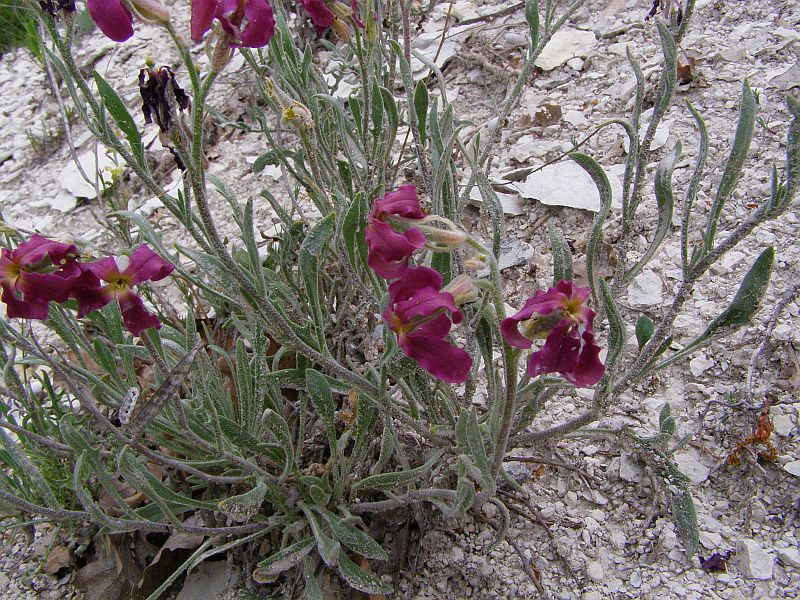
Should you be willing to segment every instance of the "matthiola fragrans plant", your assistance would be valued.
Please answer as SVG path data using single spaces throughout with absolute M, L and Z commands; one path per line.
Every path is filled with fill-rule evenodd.
M 149 564 L 149 600 L 160 597 L 188 570 L 223 552 L 246 571 L 248 588 L 300 584 L 309 598 L 323 598 L 322 580 L 377 595 L 392 592 L 390 555 L 371 535 L 388 521 L 379 514 L 412 507 L 458 519 L 488 502 L 497 507 L 497 544 L 506 534 L 514 498 L 497 492 L 509 453 L 530 448 L 546 454 L 565 436 L 619 436 L 652 456 L 688 554 L 697 546 L 697 524 L 688 481 L 673 461 L 675 421 L 666 405 L 656 434 L 591 427 L 640 382 L 750 321 L 766 291 L 775 253 L 770 247 L 755 258 L 730 306 L 681 348 L 672 344 L 673 323 L 699 280 L 758 225 L 782 215 L 793 203 L 800 178 L 800 105 L 790 98 L 786 168 L 773 173 L 772 194 L 724 236 L 717 233 L 753 136 L 757 101 L 746 82 L 730 156 L 707 215 L 694 204 L 708 149 L 706 124 L 690 106 L 701 135 L 692 179 L 677 204 L 672 180 L 682 147 L 667 150 L 653 176 L 647 170 L 654 131 L 673 101 L 677 49 L 695 10 L 691 0 L 655 19 L 665 59 L 645 134 L 638 135 L 646 83 L 633 53 L 628 56 L 639 83 L 633 112 L 599 127 L 621 126 L 630 141 L 621 211 L 611 207 L 611 185 L 596 160 L 579 152 L 569 154 L 595 181 L 602 203 L 586 239 L 586 284 L 575 283 L 571 249 L 557 226 L 551 227 L 552 284 L 542 282 L 516 313 L 499 266 L 503 210 L 487 176 L 500 127 L 466 141 L 437 69 L 432 73 L 442 94 L 432 99 L 426 80 L 413 78 L 413 29 L 409 2 L 193 0 L 190 23 L 159 19 L 173 41 L 181 64 L 126 73 L 115 89 L 99 72 L 87 80 L 72 56 L 73 23 L 41 12 L 48 67 L 59 73 L 76 118 L 123 164 L 120 182 L 102 195 L 105 231 L 127 260 L 4 227 L 0 277 L 8 318 L 0 322 L 4 384 L 0 387 L 1 509 L 23 524 L 29 516 L 82 526 L 88 579 L 104 562 L 102 537 L 112 533 L 124 564 Z M 670 304 L 657 319 L 632 314 L 618 299 L 671 233 L 675 211 L 680 215 L 681 283 Z M 260 196 L 237 197 L 228 172 L 209 173 L 208 135 L 212 119 L 219 128 L 259 135 L 265 150 L 251 165 L 256 180 L 267 167 L 279 168 L 283 189 L 266 180 Z M 494 116 L 502 124 L 512 113 L 546 43 L 585 1 L 575 0 L 563 8 L 530 0 L 523 7 L 531 35 L 516 80 Z M 240 88 L 253 93 L 248 111 L 228 114 L 228 101 L 213 94 L 234 52 L 248 65 Z M 129 37 L 137 0 L 106 4 L 97 0 L 89 5 L 114 8 L 92 14 L 112 40 Z M 168 188 L 144 139 L 141 122 L 153 123 L 180 168 L 179 188 Z M 168 568 L 145 554 L 136 532 L 159 532 L 188 551 L 185 562 Z M 631 252 L 638 210 L 651 184 L 659 217 L 643 255 Z M 157 223 L 128 208 L 128 195 L 159 199 L 177 227 L 166 243 Z M 615 272 L 600 273 L 598 249 L 613 211 L 620 226 Z M 476 186 L 483 201 L 481 216 L 492 242 L 464 225 L 464 209 Z M 338 44 L 316 39 L 307 47 L 292 25 L 306 19 L 338 34 Z M 562 423 L 539 419 L 565 396 L 582 408 Z M 210 60 L 200 67 L 185 40 L 203 45 Z M 318 44 L 328 49 L 328 71 L 313 58 Z M 638 347 L 624 343 L 635 328 Z M 53 333 L 44 344 L 42 325 Z

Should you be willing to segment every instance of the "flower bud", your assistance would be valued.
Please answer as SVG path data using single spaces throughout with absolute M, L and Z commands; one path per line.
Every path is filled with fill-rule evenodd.
M 170 19 L 170 14 L 168 9 L 158 0 L 126 0 L 126 4 L 133 14 L 140 20 L 149 24 L 157 24 L 166 25 Z
M 462 274 L 453 279 L 442 291 L 450 293 L 453 297 L 456 305 L 460 305 L 476 301 L 480 296 L 480 290 L 474 283 L 471 277 L 465 274 Z
M 441 229 L 423 226 L 419 229 L 425 234 L 427 246 L 438 251 L 451 251 L 457 248 L 467 240 L 467 234 L 461 230 L 455 229 Z
M 335 17 L 341 20 L 345 20 L 353 16 L 353 10 L 345 4 L 337 0 L 332 1 L 328 3 L 328 7 Z
M 334 32 L 343 42 L 347 43 L 351 41 L 352 37 L 352 33 L 350 27 L 346 23 L 346 22 L 339 18 L 335 18 L 331 24 L 331 28 Z

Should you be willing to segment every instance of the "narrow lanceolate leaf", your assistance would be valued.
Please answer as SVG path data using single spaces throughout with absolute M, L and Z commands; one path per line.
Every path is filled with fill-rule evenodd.
M 792 202 L 796 193 L 800 187 L 800 101 L 789 94 L 786 99 L 789 112 L 792 116 L 787 135 L 786 164 L 786 177 L 785 192 L 780 203 L 787 202 Z
M 538 0 L 526 0 L 525 5 L 525 17 L 529 27 L 530 39 L 530 47 L 531 51 L 535 51 L 537 47 L 538 43 L 540 27 L 539 8 Z
M 315 541 L 313 537 L 308 537 L 277 552 L 259 563 L 257 568 L 253 574 L 254 579 L 259 582 L 269 582 L 274 580 L 281 573 L 292 568 L 300 563 L 307 554 L 314 548 Z
M 601 278 L 599 282 L 603 304 L 606 311 L 606 315 L 609 323 L 609 333 L 608 350 L 605 363 L 606 369 L 606 378 L 610 379 L 615 369 L 616 362 L 619 357 L 624 344 L 625 336 L 625 327 L 612 295 L 605 281 Z
M 407 484 L 416 480 L 425 474 L 441 457 L 444 452 L 443 450 L 437 450 L 426 463 L 415 468 L 404 471 L 379 474 L 371 476 L 354 483 L 351 489 L 354 491 L 361 489 L 390 489 L 396 486 Z
M 231 496 L 221 501 L 218 506 L 221 511 L 233 520 L 239 522 L 243 522 L 247 521 L 256 514 L 264 501 L 267 491 L 267 487 L 263 481 L 258 481 L 254 488 L 242 494 Z
M 31 489 L 36 495 L 40 499 L 49 507 L 55 509 L 60 509 L 61 507 L 52 489 L 45 478 L 37 467 L 33 463 L 20 445 L 7 434 L 5 429 L 0 428 L 0 440 L 6 452 L 6 458 L 8 462 L 13 468 L 17 476 L 29 482 Z
M 743 165 L 753 138 L 757 107 L 756 99 L 746 79 L 743 85 L 740 113 L 732 148 L 713 203 L 710 212 L 706 229 L 703 235 L 704 241 L 704 253 L 708 254 L 713 248 L 717 227 L 724 205 L 732 193 L 742 173 Z
M 675 432 L 676 426 L 675 418 L 671 415 L 671 407 L 669 403 L 666 402 L 659 415 L 659 431 L 670 436 Z
M 655 330 L 655 326 L 652 320 L 647 315 L 641 315 L 637 321 L 635 331 L 638 345 L 640 350 L 650 340 Z
M 331 538 L 325 534 L 316 517 L 308 506 L 303 502 L 299 502 L 298 505 L 303 512 L 308 522 L 317 543 L 317 549 L 325 564 L 331 567 L 336 566 L 340 558 L 344 553 L 340 552 L 341 546 L 339 542 Z
M 704 338 L 721 329 L 740 326 L 746 324 L 758 310 L 769 282 L 774 261 L 774 247 L 771 246 L 761 253 L 745 276 L 730 306 L 709 325 L 702 337 Z
M 554 287 L 560 280 L 572 281 L 574 277 L 572 256 L 570 248 L 566 240 L 559 229 L 549 222 L 548 227 L 548 233 L 551 245 L 553 260 L 553 269 L 554 271 L 553 282 Z
M 692 496 L 688 490 L 683 490 L 677 497 L 673 499 L 672 508 L 672 514 L 678 534 L 684 546 L 687 555 L 691 557 L 697 550 L 699 543 L 699 531 L 697 519 L 697 515 Z
M 204 343 L 202 339 L 186 354 L 170 372 L 160 387 L 151 395 L 141 401 L 131 409 L 127 424 L 122 429 L 132 437 L 141 433 L 162 410 L 171 397 L 177 392 L 186 379 L 188 375 L 197 352 Z
M 466 440 L 470 458 L 480 470 L 482 476 L 481 487 L 485 490 L 489 490 L 490 495 L 494 491 L 495 482 L 491 475 L 491 462 L 488 457 L 478 425 L 476 413 L 473 410 L 466 414 L 466 424 L 465 428 Z
M 307 296 L 317 328 L 318 336 L 320 340 L 324 339 L 323 329 L 326 323 L 322 313 L 319 297 L 319 291 L 318 282 L 321 257 L 333 231 L 335 215 L 332 213 L 318 222 L 308 234 L 301 245 L 298 261 L 301 273 L 303 278 Z
M 345 246 L 351 265 L 355 268 L 360 262 L 366 269 L 367 250 L 364 238 L 363 232 L 366 222 L 366 215 L 367 211 L 364 200 L 363 194 L 359 192 L 355 196 L 345 215 L 342 225 L 342 234 L 344 238 Z
M 419 132 L 421 145 L 424 147 L 427 139 L 427 120 L 429 100 L 429 94 L 426 85 L 421 79 L 417 84 L 414 93 L 414 108 L 417 121 L 417 127 Z
M 343 578 L 352 588 L 368 594 L 388 594 L 393 591 L 393 587 L 375 575 L 366 571 L 357 565 L 347 557 L 345 553 L 340 553 L 338 560 L 338 569 Z
M 315 507 L 329 525 L 334 536 L 337 540 L 353 551 L 364 557 L 381 560 L 388 560 L 388 555 L 384 549 L 371 537 L 368 534 L 354 526 L 344 523 L 341 519 L 329 511 L 319 507 Z
M 142 164 L 144 164 L 144 152 L 140 133 L 135 122 L 117 93 L 103 78 L 96 70 L 93 74 L 100 95 L 106 108 L 113 118 L 119 128 L 125 135 L 129 142 L 135 158 Z
M 598 190 L 601 202 L 601 206 L 594 218 L 589 242 L 586 253 L 587 257 L 587 273 L 594 303 L 599 304 L 595 271 L 596 250 L 602 232 L 602 228 L 610 210 L 612 199 L 612 189 L 607 175 L 601 165 L 590 156 L 573 151 L 569 156 L 589 174 Z
M 656 171 L 654 184 L 658 210 L 658 224 L 650 244 L 645 252 L 639 260 L 626 274 L 626 281 L 632 280 L 654 256 L 670 229 L 674 206 L 674 199 L 672 185 L 672 176 L 682 150 L 679 140 L 675 145 L 672 152 L 665 156 L 660 162 Z
M 337 442 L 337 438 L 335 428 L 335 407 L 330 387 L 325 377 L 320 373 L 312 369 L 306 369 L 306 376 L 307 390 L 310 398 L 322 420 L 333 456 L 338 455 Z

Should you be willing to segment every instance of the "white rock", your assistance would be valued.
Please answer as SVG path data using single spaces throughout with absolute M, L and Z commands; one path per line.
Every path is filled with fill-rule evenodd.
M 772 419 L 773 429 L 777 435 L 784 437 L 788 437 L 791 433 L 795 426 L 795 424 L 792 415 L 786 414 L 779 415 L 775 415 Z
M 604 577 L 604 570 L 602 564 L 596 561 L 589 561 L 586 569 L 586 573 L 589 578 L 590 579 L 595 582 L 598 583 L 602 582 Z
M 518 216 L 525 213 L 525 201 L 517 194 L 511 194 L 500 192 L 495 192 L 502 206 L 504 214 L 511 216 Z M 483 203 L 483 199 L 479 188 L 476 186 L 471 190 L 469 198 L 472 205 L 480 207 Z
M 781 562 L 785 565 L 795 567 L 800 567 L 800 551 L 796 548 L 783 548 L 777 550 L 778 557 Z
M 662 302 L 662 283 L 660 277 L 651 270 L 645 270 L 635 277 L 628 288 L 628 300 L 631 304 L 649 306 L 660 305 Z
M 96 191 L 93 185 L 86 181 L 73 161 L 70 161 L 61 171 L 58 178 L 63 188 L 74 196 L 92 199 L 96 197 Z M 78 161 L 86 175 L 91 180 L 97 179 L 99 185 L 103 186 L 98 175 L 105 169 L 114 167 L 115 163 L 108 154 L 105 147 L 98 144 L 96 154 L 93 149 L 78 156 Z M 105 180 L 109 180 L 108 173 Z
M 714 532 L 701 531 L 699 535 L 699 540 L 701 545 L 705 548 L 709 550 L 713 550 L 719 547 L 722 543 L 722 537 L 720 533 Z
M 635 588 L 640 588 L 642 584 L 642 579 L 641 575 L 638 571 L 634 571 L 631 575 L 629 579 L 629 583 Z
M 60 190 L 55 197 L 51 199 L 47 198 L 40 201 L 31 203 L 34 206 L 51 208 L 63 213 L 69 212 L 77 206 L 78 200 L 75 195 L 72 194 L 65 190 Z
M 699 453 L 693 448 L 689 448 L 675 455 L 674 459 L 680 471 L 690 479 L 695 484 L 703 483 L 709 476 L 710 469 L 701 462 Z
M 574 110 L 568 110 L 563 114 L 562 119 L 564 121 L 571 124 L 576 127 L 581 127 L 586 125 L 590 122 L 581 112 Z
M 506 238 L 501 240 L 500 251 L 500 256 L 498 260 L 498 268 L 501 270 L 514 266 L 528 265 L 535 255 L 535 250 L 530 244 L 521 241 L 515 238 Z
M 783 467 L 786 471 L 793 475 L 800 477 L 800 460 L 796 460 L 785 464 Z
M 691 359 L 689 364 L 690 370 L 694 377 L 699 377 L 704 372 L 713 366 L 714 366 L 715 362 L 711 359 L 702 354 L 698 356 Z
M 773 558 L 758 543 L 753 540 L 742 540 L 736 543 L 736 554 L 738 563 L 740 564 L 746 577 L 764 580 L 771 579 L 773 574 Z
M 596 46 L 596 38 L 593 32 L 568 28 L 564 28 L 554 34 L 536 61 L 535 65 L 545 71 L 551 70 L 565 63 L 573 57 L 585 57 Z
M 574 57 L 567 61 L 567 66 L 576 71 L 582 71 L 586 62 L 583 59 L 578 57 Z
M 612 545 L 615 549 L 620 551 L 624 550 L 626 542 L 626 537 L 624 532 L 619 530 L 613 532 L 610 536 L 610 540 Z
M 518 33 L 509 31 L 503 37 L 505 44 L 510 47 L 517 47 L 524 46 L 528 44 L 528 39 L 524 36 Z
M 637 483 L 643 481 L 645 473 L 641 464 L 637 461 L 628 453 L 623 453 L 620 457 L 619 476 L 624 481 Z
M 572 161 L 563 161 L 546 166 L 540 170 L 530 174 L 524 181 L 512 184 L 523 197 L 537 200 L 544 204 L 582 209 L 597 212 L 601 206 L 599 193 L 591 177 L 576 163 Z M 606 170 L 612 189 L 612 206 L 621 206 L 622 186 L 620 179 L 611 170 Z

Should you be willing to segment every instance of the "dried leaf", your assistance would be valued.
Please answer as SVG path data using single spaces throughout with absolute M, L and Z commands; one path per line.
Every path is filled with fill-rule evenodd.
M 44 572 L 50 575 L 54 575 L 64 567 L 68 566 L 70 559 L 70 554 L 68 548 L 59 545 L 54 547 L 50 552 L 43 567 Z
M 700 566 L 702 570 L 709 572 L 727 572 L 727 562 L 734 553 L 733 549 L 722 553 L 715 552 L 708 558 L 699 557 Z
M 119 534 L 99 534 L 95 538 L 95 560 L 78 570 L 73 581 L 73 585 L 84 593 L 84 600 L 105 600 L 130 597 L 135 587 L 141 579 L 142 573 L 130 549 L 130 534 L 126 533 Z
M 542 103 L 533 116 L 533 120 L 536 125 L 542 127 L 546 127 L 558 123 L 562 117 L 562 110 L 560 105 L 551 103 Z

